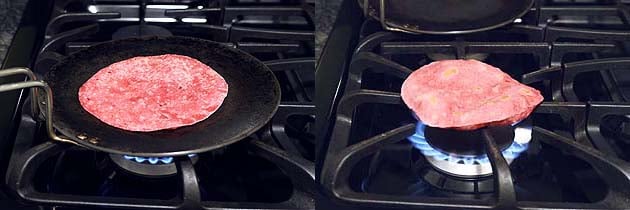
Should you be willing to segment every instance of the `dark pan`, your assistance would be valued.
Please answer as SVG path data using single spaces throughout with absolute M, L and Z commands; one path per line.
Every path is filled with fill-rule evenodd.
M 388 29 L 412 33 L 443 34 L 459 34 L 483 31 L 493 29 L 511 23 L 516 19 L 526 14 L 533 4 L 535 0 L 372 0 L 368 0 L 368 4 L 367 13 L 374 18 L 381 21 Z M 380 20 L 381 1 L 385 6 L 385 20 Z M 365 9 L 364 0 L 358 0 L 359 4 Z
M 151 37 L 120 40 L 100 44 L 72 55 L 51 69 L 45 78 L 53 92 L 53 125 L 62 134 L 83 146 L 110 153 L 125 154 L 150 157 L 157 156 L 176 156 L 207 151 L 228 145 L 245 138 L 260 128 L 270 120 L 276 111 L 280 100 L 280 88 L 277 80 L 271 71 L 257 59 L 246 53 L 219 43 L 191 38 L 177 37 Z M 162 55 L 160 54 L 176 54 L 188 56 L 197 59 L 211 67 L 224 77 L 229 86 L 228 94 L 220 108 L 207 119 L 196 124 L 175 129 L 150 132 L 135 132 L 119 129 L 105 124 L 84 110 L 78 101 L 78 91 L 82 84 L 99 70 L 113 63 L 137 56 Z

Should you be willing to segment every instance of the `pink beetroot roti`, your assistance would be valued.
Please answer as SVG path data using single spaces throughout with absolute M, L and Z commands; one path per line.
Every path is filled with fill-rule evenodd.
M 403 83 L 401 93 L 402 98 L 408 107 L 412 109 L 422 122 L 429 126 L 443 128 L 451 128 L 459 130 L 472 130 L 487 126 L 497 126 L 510 125 L 526 118 L 543 99 L 539 91 L 516 81 L 499 69 L 479 61 L 473 60 L 445 60 L 431 63 L 422 67 L 411 74 Z
M 221 75 L 208 66 L 195 59 L 181 55 L 168 54 L 164 55 L 136 57 L 114 63 L 100 70 L 81 86 L 78 94 L 80 103 L 83 108 L 100 120 L 110 125 L 124 130 L 145 132 L 176 128 L 194 124 L 207 118 L 220 107 L 228 93 L 228 85 Z

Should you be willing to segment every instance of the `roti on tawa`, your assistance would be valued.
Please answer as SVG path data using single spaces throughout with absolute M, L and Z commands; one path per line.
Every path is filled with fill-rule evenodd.
M 167 129 L 172 129 L 197 123 L 207 118 L 213 113 L 218 110 L 228 93 L 228 85 L 222 76 L 205 64 L 193 58 L 181 55 L 165 54 L 166 55 L 136 57 L 114 63 L 100 70 L 81 86 L 78 93 L 80 103 L 84 109 L 106 124 L 125 130 L 146 132 Z
M 538 90 L 522 84 L 513 79 L 507 74 L 495 67 L 476 60 L 445 60 L 434 62 L 424 66 L 415 71 L 404 81 L 401 91 L 402 98 L 405 103 L 418 117 L 425 124 L 433 127 L 450 128 L 458 130 L 472 130 L 488 126 L 502 126 L 511 125 L 520 121 L 529 116 L 536 106 L 543 101 L 543 97 Z

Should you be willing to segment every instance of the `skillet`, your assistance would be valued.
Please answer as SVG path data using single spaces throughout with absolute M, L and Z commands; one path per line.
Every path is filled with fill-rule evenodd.
M 534 0 L 358 0 L 359 4 L 363 9 L 366 16 L 370 16 L 381 22 L 384 29 L 395 31 L 400 31 L 409 33 L 444 34 L 459 34 L 483 31 L 492 29 L 512 23 L 516 19 L 526 14 L 533 5 Z
M 0 92 L 25 88 L 40 88 L 44 90 L 44 94 L 33 93 L 41 111 L 46 117 L 49 136 L 54 140 L 72 143 L 81 146 L 110 153 L 148 157 L 177 156 L 208 151 L 236 142 L 249 136 L 268 122 L 273 116 L 280 102 L 280 88 L 277 80 L 269 68 L 252 56 L 240 50 L 215 42 L 193 38 L 171 36 L 173 37 L 155 37 L 133 38 L 105 42 L 68 56 L 48 71 L 43 81 L 29 81 L 21 83 L 0 85 Z M 225 79 L 229 86 L 228 94 L 220 108 L 208 118 L 193 125 L 173 129 L 150 132 L 136 132 L 123 130 L 103 123 L 83 109 L 78 100 L 78 90 L 91 76 L 101 69 L 113 63 L 138 56 L 160 55 L 163 54 L 177 54 L 192 57 L 211 67 Z M 15 74 L 25 74 L 35 80 L 35 75 L 27 68 L 0 70 L 0 77 Z M 56 134 L 53 127 L 61 134 Z

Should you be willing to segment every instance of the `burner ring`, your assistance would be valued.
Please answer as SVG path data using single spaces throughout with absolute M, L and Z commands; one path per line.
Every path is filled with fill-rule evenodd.
M 426 158 L 429 163 L 437 170 L 443 173 L 457 177 L 484 177 L 489 176 L 493 174 L 492 169 L 490 162 L 485 162 L 477 164 L 462 164 L 458 162 L 448 161 L 442 160 L 435 156 L 431 156 Z M 509 158 L 505 158 L 509 165 L 515 159 Z
M 456 154 L 448 153 L 439 150 L 429 143 L 425 136 L 426 126 L 420 121 L 418 121 L 415 134 L 406 138 L 412 143 L 412 145 L 420 151 L 430 165 L 438 171 L 451 175 L 464 178 L 482 177 L 492 175 L 492 168 L 489 160 L 486 154 L 474 156 L 475 155 L 464 156 Z M 517 124 L 511 129 L 513 133 L 513 138 L 510 142 L 509 147 L 502 149 L 502 155 L 509 164 L 522 153 L 527 150 L 528 145 L 532 138 L 531 132 L 532 130 L 530 120 L 526 120 Z
M 493 180 L 491 176 L 477 177 L 469 177 L 453 176 L 448 173 L 444 173 L 434 167 L 429 167 L 427 168 L 422 168 L 417 171 L 418 175 L 427 183 L 436 188 L 441 190 L 445 190 L 450 192 L 478 194 L 479 193 L 485 193 L 485 194 L 494 192 L 494 185 Z
M 173 175 L 177 173 L 177 169 L 175 163 L 173 162 L 161 164 L 154 164 L 143 162 L 137 162 L 133 160 L 127 159 L 122 155 L 114 154 L 110 154 L 110 159 L 118 166 L 126 171 L 139 175 L 150 177 L 160 177 L 169 176 Z M 195 155 L 190 157 L 194 164 L 198 159 L 198 155 Z

